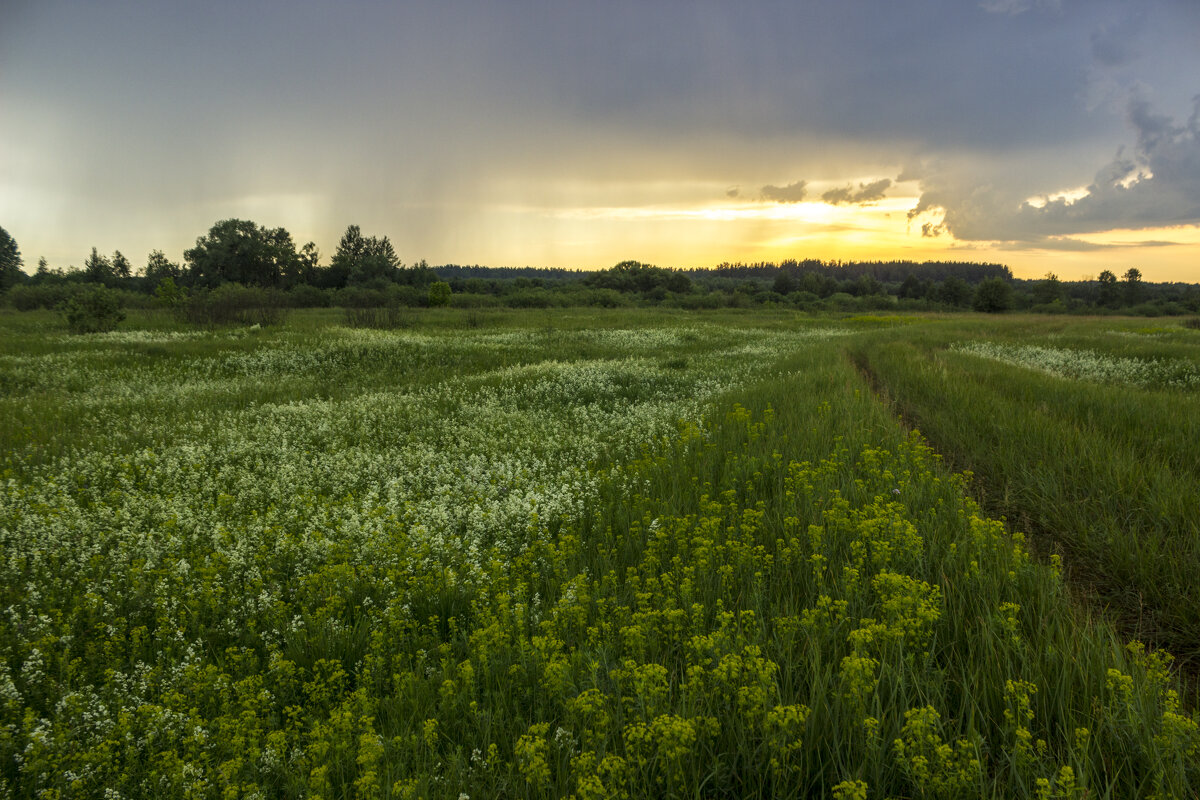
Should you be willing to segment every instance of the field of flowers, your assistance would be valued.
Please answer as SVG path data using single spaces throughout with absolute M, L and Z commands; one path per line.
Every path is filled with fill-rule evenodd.
M 1123 358 L 1094 351 L 1033 345 L 1006 345 L 985 341 L 972 341 L 953 345 L 952 349 L 1009 364 L 1026 367 L 1061 377 L 1105 383 L 1116 383 L 1153 388 L 1200 389 L 1200 370 L 1195 363 L 1183 359 L 1167 361 L 1158 359 Z
M 799 320 L 644 319 L 615 314 L 599 319 L 537 318 L 383 331 L 296 325 L 273 330 L 132 330 L 78 337 L 10 327 L 0 352 L 0 797 L 841 797 L 1192 797 L 1200 790 L 1200 724 L 1165 652 L 1124 644 L 1111 626 L 1087 621 L 1070 602 L 1059 565 L 1031 558 L 1020 534 L 985 516 L 958 477 L 879 402 L 845 353 L 882 335 L 875 323 Z

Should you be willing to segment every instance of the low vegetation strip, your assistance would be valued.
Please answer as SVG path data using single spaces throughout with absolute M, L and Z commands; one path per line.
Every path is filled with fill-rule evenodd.
M 1007 345 L 983 341 L 974 341 L 952 345 L 954 350 L 1063 377 L 1109 383 L 1123 383 L 1142 387 L 1191 389 L 1200 388 L 1200 370 L 1192 362 L 1177 360 L 1122 358 L 1090 350 L 1058 348 L 1033 345 Z
M 235 389 L 192 428 L 167 404 L 140 409 L 140 434 L 114 431 L 49 460 L 24 455 L 6 461 L 0 517 L 0 781 L 11 796 L 300 797 L 973 797 L 1192 796 L 1200 786 L 1200 725 L 1160 653 L 1121 645 L 1110 628 L 1085 624 L 1071 606 L 1058 569 L 1030 559 L 1020 536 L 985 516 L 919 437 L 906 435 L 843 358 L 844 333 L 702 327 L 691 331 L 481 331 L 455 360 L 425 369 L 296 356 L 302 340 L 282 331 L 236 345 L 231 363 L 266 365 L 283 402 L 249 402 Z M 167 382 L 196 357 L 171 359 L 179 342 L 150 370 L 101 352 L 95 380 Z M 137 403 L 116 392 L 96 411 L 116 429 Z M 318 353 L 360 333 L 335 330 L 306 334 Z M 340 389 L 320 399 L 305 394 L 332 372 Z M 497 365 L 501 343 L 518 344 L 523 357 Z M 242 371 L 217 369 L 209 378 L 242 384 Z M 33 427 L 9 433 L 14 441 L 46 435 Z M 4 401 L 31 404 L 35 390 Z

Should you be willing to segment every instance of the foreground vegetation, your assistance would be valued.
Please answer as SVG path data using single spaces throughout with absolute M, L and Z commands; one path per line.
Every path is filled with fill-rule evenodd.
M 1040 530 L 1058 525 L 1028 515 L 1060 496 L 1032 493 L 1012 474 L 952 433 L 981 425 L 981 440 L 1014 437 L 1041 484 L 1076 482 L 1075 452 L 1036 432 L 1059 426 L 1101 458 L 1121 452 L 1187 480 L 1186 438 L 1174 410 L 1194 401 L 1197 331 L 1069 326 L 1040 332 L 1042 345 L 1173 364 L 1162 384 L 1033 372 L 1015 326 L 893 318 L 808 319 L 788 313 L 694 317 L 629 312 L 470 316 L 446 309 L 412 318 L 406 330 L 346 329 L 339 313 L 296 316 L 286 327 L 193 329 L 134 315 L 115 333 L 67 337 L 48 316 L 6 316 L 0 367 L 4 491 L 0 501 L 0 790 L 15 796 L 495 797 L 1194 797 L 1200 789 L 1200 724 L 1165 651 L 1139 645 L 1073 603 L 1058 560 L 1032 558 L 1020 532 L 988 517 L 968 494 L 1001 486 Z M 1064 531 L 1064 561 L 1073 570 L 1121 562 L 1153 516 L 1181 576 L 1195 560 L 1193 529 L 1170 509 L 1187 484 L 1128 488 L 1121 464 L 1085 485 L 1119 498 L 1069 512 L 1105 523 L 1108 547 L 1091 552 Z M 981 457 L 980 484 L 956 475 L 874 395 L 863 368 L 958 462 Z M 1154 636 L 1188 600 L 1157 563 L 1142 578 L 1161 582 Z M 1054 407 L 1058 422 L 986 416 L 1009 397 Z M 933 369 L 969 412 L 934 405 Z M 1146 428 L 1111 421 L 1138 408 Z
M 1200 462 L 1195 451 L 1200 436 L 1200 331 L 1189 327 L 1101 322 L 1067 324 L 1026 318 L 1015 324 L 975 324 L 970 338 L 956 325 L 928 326 L 916 335 L 895 334 L 863 339 L 852 348 L 856 358 L 904 416 L 961 465 L 977 472 L 991 513 L 1006 515 L 1063 554 L 1083 588 L 1120 617 L 1125 628 L 1138 638 L 1158 643 L 1200 669 L 1200 508 Z

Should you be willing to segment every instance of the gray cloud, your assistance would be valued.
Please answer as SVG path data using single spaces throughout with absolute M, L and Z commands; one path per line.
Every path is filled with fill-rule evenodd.
M 1167 172 L 1180 134 L 1142 119 L 1147 144 L 1111 159 L 1125 131 L 1121 108 L 1087 102 L 1099 72 L 1121 98 L 1135 80 L 1152 87 L 1161 109 L 1174 109 L 1196 90 L 1200 4 L 1192 0 L 1141 0 L 1147 28 L 1138 36 L 1127 0 L 1054 4 L 1039 0 L 922 0 L 916 3 L 856 0 L 844 3 L 559 3 L 542 0 L 333 4 L 323 0 L 245 4 L 222 0 L 203 5 L 19 1 L 0 28 L 0 94 L 29 124 L 0 126 L 0 220 L 29 253 L 46 253 L 54 263 L 83 257 L 93 245 L 136 253 L 162 246 L 175 257 L 216 219 L 245 213 L 331 250 L 348 221 L 390 236 L 414 255 L 487 260 L 487 252 L 463 252 L 462 241 L 485 242 L 511 228 L 509 208 L 692 202 L 690 191 L 720 197 L 737 175 L 741 198 L 794 202 L 807 196 L 804 182 L 758 189 L 784 175 L 814 179 L 888 174 L 899 164 L 918 164 L 923 205 L 946 207 L 944 227 L 958 237 L 1029 238 L 1109 203 L 1149 207 L 1149 196 L 1168 187 Z M 1019 211 L 1033 193 L 1082 184 L 1109 160 L 1114 175 L 1155 174 L 1148 184 L 1101 192 L 1079 208 Z M 853 202 L 867 187 L 835 187 L 828 202 Z M 1117 179 L 1096 174 L 1101 189 Z
M 824 202 L 835 205 L 844 204 L 865 204 L 877 201 L 883 198 L 886 191 L 891 185 L 891 179 L 882 179 L 868 184 L 860 183 L 858 191 L 854 190 L 852 186 L 843 187 L 827 191 L 821 196 Z
M 1136 13 L 1103 23 L 1090 37 L 1091 53 L 1096 62 L 1105 67 L 1118 67 L 1126 65 L 1140 55 L 1139 38 L 1146 25 L 1145 13 Z
M 1177 242 L 1160 240 L 1129 242 L 1097 243 L 1088 242 L 1070 237 L 1048 237 L 1040 240 L 1036 244 L 1036 248 L 1040 250 L 1051 250 L 1069 252 L 1092 252 L 1108 250 L 1118 250 L 1124 248 L 1135 248 L 1139 249 L 1177 246 Z M 1030 244 L 1026 242 L 1003 242 L 996 245 L 996 249 L 1007 251 L 1023 251 L 1029 249 Z
M 1131 155 L 1120 149 L 1112 160 L 1097 170 L 1082 196 L 1047 199 L 1043 204 L 1032 204 L 1015 193 L 1020 188 L 968 183 L 963 177 L 934 174 L 922 179 L 923 195 L 909 214 L 910 221 L 938 208 L 945 212 L 940 223 L 922 223 L 922 235 L 935 236 L 946 232 L 961 240 L 1045 243 L 1055 238 L 1122 228 L 1140 229 L 1177 225 L 1200 225 L 1200 96 L 1195 99 L 1193 113 L 1184 124 L 1154 110 L 1144 97 L 1135 97 L 1128 102 L 1126 119 L 1136 134 L 1136 145 Z
M 1035 7 L 1056 10 L 1061 8 L 1061 0 L 981 0 L 979 7 L 988 12 L 1010 15 L 1021 14 Z
M 794 203 L 803 200 L 807 193 L 806 189 L 807 181 L 801 180 L 782 187 L 771 185 L 763 186 L 761 192 L 763 198 L 781 203 Z

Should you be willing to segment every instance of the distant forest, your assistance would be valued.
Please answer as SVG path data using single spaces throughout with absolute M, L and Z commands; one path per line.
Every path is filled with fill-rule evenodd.
M 270 229 L 245 220 L 231 219 L 218 222 L 176 263 L 156 249 L 137 267 L 120 250 L 106 256 L 93 247 L 81 267 L 53 268 L 42 258 L 30 276 L 15 240 L 0 227 L 0 302 L 20 310 L 59 308 L 81 292 L 105 290 L 111 303 L 129 307 L 169 306 L 181 309 L 211 307 L 215 303 L 285 308 L 333 306 L 372 309 L 431 306 L 536 308 L 574 306 L 665 306 L 691 309 L 778 306 L 809 310 L 1021 310 L 1050 313 L 1110 313 L 1172 315 L 1200 312 L 1200 284 L 1146 282 L 1135 267 L 1119 275 L 1106 269 L 1094 280 L 1064 281 L 1051 273 L 1037 280 L 1018 279 L 1002 264 L 949 261 L 858 261 L 788 260 L 778 263 L 722 263 L 710 269 L 672 269 L 630 260 L 599 271 L 522 267 L 403 264 L 388 237 L 365 236 L 357 225 L 349 225 L 327 264 L 311 242 L 298 248 L 285 228 Z

